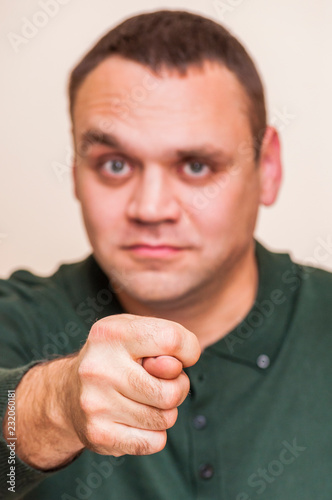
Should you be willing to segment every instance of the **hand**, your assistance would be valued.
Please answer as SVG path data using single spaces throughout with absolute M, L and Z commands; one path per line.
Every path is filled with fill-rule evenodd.
M 182 368 L 196 363 L 200 354 L 200 348 L 196 336 L 177 323 L 161 319 L 122 314 L 105 318 L 95 323 L 84 346 L 77 357 L 74 375 L 71 379 L 71 399 L 69 407 L 72 424 L 81 442 L 88 448 L 98 453 L 119 456 L 126 454 L 151 454 L 162 450 L 166 443 L 166 430 L 175 424 L 178 412 L 177 408 L 185 399 L 189 390 L 189 380 Z

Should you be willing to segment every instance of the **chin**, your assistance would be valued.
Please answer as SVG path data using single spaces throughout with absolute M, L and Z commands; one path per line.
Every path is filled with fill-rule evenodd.
M 145 273 L 133 274 L 129 273 L 122 276 L 116 273 L 111 273 L 111 279 L 115 292 L 120 294 L 124 293 L 128 295 L 133 299 L 144 304 L 158 304 L 160 305 L 173 302 L 178 300 L 188 293 L 188 287 L 190 290 L 190 285 L 181 277 L 177 274 L 172 276 L 172 273 L 165 273 L 143 272 Z

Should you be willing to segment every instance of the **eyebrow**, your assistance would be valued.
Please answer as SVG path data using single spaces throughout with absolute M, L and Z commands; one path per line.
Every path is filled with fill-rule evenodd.
M 216 149 L 215 147 L 208 145 L 203 145 L 199 147 L 184 149 L 179 149 L 175 151 L 175 155 L 172 154 L 173 158 L 175 157 L 176 161 L 187 161 L 196 158 L 206 161 L 228 163 L 231 161 L 231 156 L 221 149 Z M 97 129 L 90 129 L 83 133 L 80 143 L 80 151 L 85 155 L 93 145 L 103 145 L 108 147 L 122 150 L 129 155 L 126 147 L 115 135 L 107 133 Z
M 83 153 L 87 153 L 91 146 L 98 144 L 107 146 L 113 148 L 119 148 L 123 146 L 120 142 L 114 135 L 106 133 L 96 129 L 90 129 L 82 134 L 82 138 L 80 142 L 80 149 Z

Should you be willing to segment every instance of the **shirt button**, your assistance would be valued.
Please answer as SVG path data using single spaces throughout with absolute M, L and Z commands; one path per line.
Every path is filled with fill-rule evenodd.
M 193 425 L 195 429 L 200 430 L 205 428 L 207 423 L 207 420 L 205 416 L 201 415 L 197 415 L 193 420 Z
M 199 466 L 199 474 L 202 479 L 209 479 L 213 477 L 214 471 L 213 466 L 209 464 L 203 464 Z
M 269 367 L 270 363 L 270 359 L 267 355 L 263 354 L 262 354 L 257 358 L 256 362 L 258 367 L 262 369 L 265 369 Z

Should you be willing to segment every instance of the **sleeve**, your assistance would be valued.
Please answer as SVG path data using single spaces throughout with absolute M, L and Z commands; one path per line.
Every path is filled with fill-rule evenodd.
M 32 468 L 22 461 L 15 454 L 15 442 L 13 438 L 13 445 L 9 446 L 3 435 L 3 420 L 7 409 L 10 391 L 14 391 L 25 373 L 31 368 L 43 360 L 33 356 L 33 347 L 36 337 L 36 326 L 32 320 L 33 316 L 37 313 L 36 305 L 30 296 L 26 295 L 23 289 L 21 290 L 10 281 L 0 280 L 0 426 L 0 499 L 11 499 L 15 500 L 21 498 L 36 486 L 45 478 L 55 473 L 40 471 Z M 15 414 L 15 404 L 13 408 Z
M 35 487 L 40 481 L 54 473 L 46 473 L 32 468 L 20 460 L 15 454 L 15 440 L 12 441 L 12 445 L 10 447 L 3 436 L 2 428 L 4 416 L 8 405 L 8 399 L 9 391 L 14 391 L 24 374 L 33 366 L 39 362 L 35 361 L 18 368 L 0 368 L 0 423 L 1 427 L 0 442 L 0 498 L 5 500 L 8 499 L 17 499 L 22 498 L 24 494 Z

